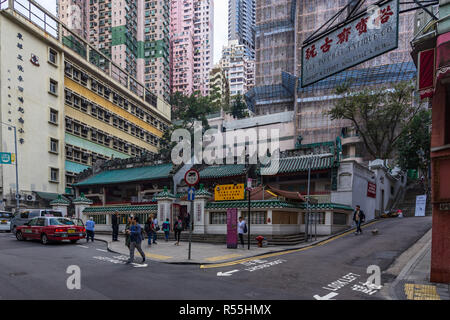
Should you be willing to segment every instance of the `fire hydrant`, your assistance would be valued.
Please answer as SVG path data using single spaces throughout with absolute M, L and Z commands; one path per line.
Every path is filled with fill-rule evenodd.
M 263 244 L 264 237 L 260 235 L 261 236 L 259 236 L 255 238 L 258 242 L 258 247 L 262 247 L 262 242 Z

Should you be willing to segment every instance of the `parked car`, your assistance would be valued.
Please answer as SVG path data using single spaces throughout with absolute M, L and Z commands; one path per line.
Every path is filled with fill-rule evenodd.
M 9 232 L 11 231 L 10 224 L 12 217 L 12 212 L 0 211 L 0 231 L 4 231 Z
M 23 225 L 32 219 L 36 217 L 43 217 L 47 216 L 62 217 L 63 215 L 62 211 L 55 210 L 51 209 L 21 209 L 18 213 L 14 214 L 13 218 L 11 219 L 10 226 L 10 230 L 15 233 L 17 227 Z
M 86 234 L 84 226 L 77 225 L 77 223 L 70 219 L 62 217 L 54 217 L 46 216 L 44 217 L 35 217 L 23 225 L 17 226 L 16 235 L 17 240 L 21 241 L 29 239 L 40 240 L 42 244 L 47 244 L 52 241 L 61 241 L 68 240 L 73 243 L 75 243 L 79 240 L 85 238 Z

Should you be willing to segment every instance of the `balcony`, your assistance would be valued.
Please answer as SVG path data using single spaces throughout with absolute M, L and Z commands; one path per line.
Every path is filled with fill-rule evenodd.
M 344 136 L 343 136 L 341 140 L 342 145 L 354 144 L 362 142 L 362 138 L 357 134 L 348 134 Z

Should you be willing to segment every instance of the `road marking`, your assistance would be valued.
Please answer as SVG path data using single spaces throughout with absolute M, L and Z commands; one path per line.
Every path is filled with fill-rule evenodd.
M 160 260 L 167 260 L 172 258 L 174 257 L 161 255 L 156 254 L 146 253 L 146 257 L 152 258 Z
M 243 255 L 241 254 L 229 254 L 227 255 L 219 256 L 207 258 L 205 258 L 205 260 L 214 262 L 215 261 L 225 260 L 235 258 L 240 257 Z
M 230 266 L 238 264 L 249 261 L 266 258 L 289 254 L 303 251 L 311 249 L 320 246 L 324 245 L 330 242 L 345 236 L 354 232 L 353 229 L 349 231 L 342 234 L 321 242 L 316 244 L 311 245 L 306 247 L 281 252 L 273 253 L 252 257 L 242 259 L 234 261 L 217 264 L 206 265 L 202 265 L 199 267 L 203 269 L 216 268 Z M 361 227 L 365 228 L 373 224 L 380 222 L 381 221 L 374 221 Z
M 331 299 L 334 297 L 338 295 L 338 293 L 332 292 L 326 295 L 321 297 L 318 295 L 314 295 L 313 297 L 317 300 L 337 300 L 335 299 Z
M 141 268 L 148 267 L 148 264 L 143 264 L 131 263 L 131 265 L 132 265 L 136 268 Z
M 78 247 L 85 248 L 90 248 L 88 246 L 78 245 L 77 244 Z
M 95 249 L 98 251 L 105 252 L 109 252 L 107 250 L 101 249 Z
M 437 292 L 436 287 L 437 286 L 429 285 L 415 284 L 411 284 L 407 283 L 404 287 L 404 290 L 408 300 L 442 300 Z
M 234 273 L 240 271 L 238 270 L 231 270 L 233 271 L 223 272 L 219 272 L 218 271 L 217 276 L 231 276 L 233 272 Z

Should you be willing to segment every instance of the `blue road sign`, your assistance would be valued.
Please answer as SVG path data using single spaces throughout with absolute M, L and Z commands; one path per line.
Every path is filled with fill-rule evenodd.
M 193 201 L 195 198 L 195 188 L 191 187 L 188 190 L 188 201 Z

